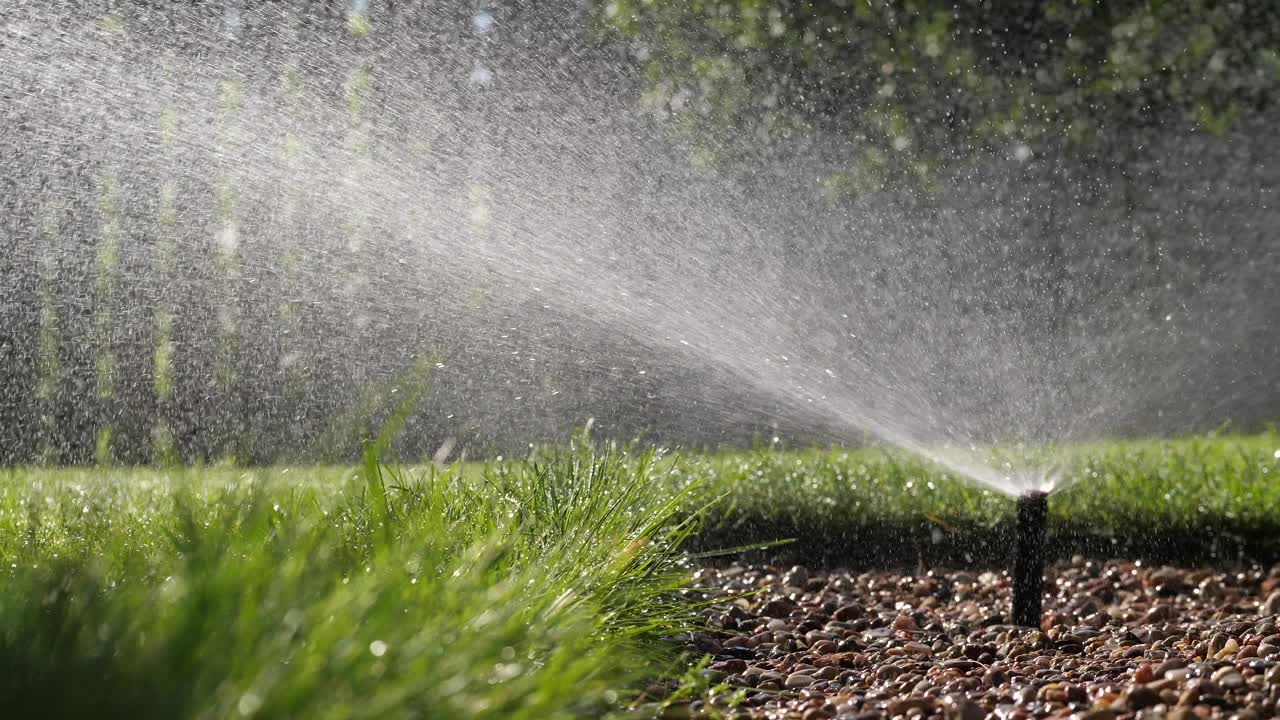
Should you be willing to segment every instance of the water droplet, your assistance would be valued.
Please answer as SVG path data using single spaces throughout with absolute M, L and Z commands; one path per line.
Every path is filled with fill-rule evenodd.
M 241 696 L 237 704 L 238 712 L 243 716 L 250 716 L 254 714 L 262 707 L 262 699 L 251 691 Z
M 493 72 L 480 63 L 476 63 L 473 67 L 469 76 L 469 79 L 472 83 L 483 87 L 492 84 L 493 78 Z
M 472 17 L 472 27 L 478 33 L 486 33 L 492 30 L 495 24 L 493 16 L 487 12 L 483 11 Z
M 388 651 L 388 645 L 384 642 L 380 640 L 376 640 L 370 643 L 369 647 L 370 653 L 376 657 L 382 657 Z

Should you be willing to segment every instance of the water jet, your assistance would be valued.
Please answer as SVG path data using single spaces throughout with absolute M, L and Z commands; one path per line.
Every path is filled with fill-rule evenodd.
M 712 133 L 705 152 L 650 106 L 639 76 L 563 2 L 563 10 L 424 3 L 353 5 L 354 20 L 313 18 L 307 3 L 269 3 L 227 14 L 215 33 L 202 9 L 184 5 L 162 24 L 141 3 L 104 21 L 94 9 L 65 13 L 60 3 L 30 3 L 4 17 L 0 176 L 16 188 L 1 199 L 0 344 L 21 363 L 4 362 L 4 386 L 24 390 L 0 403 L 1 456 L 34 464 L 49 449 L 61 463 L 94 463 L 100 449 L 127 464 L 169 455 L 195 463 L 219 456 L 266 464 L 324 452 L 352 459 L 360 450 L 345 428 L 408 367 L 406 348 L 442 359 L 401 451 L 417 459 L 455 437 L 460 452 L 518 452 L 532 442 L 559 442 L 567 429 L 593 416 L 602 435 L 684 446 L 748 444 L 759 434 L 802 444 L 858 444 L 864 437 L 915 452 L 1006 496 L 1056 487 L 1042 473 L 993 465 L 990 444 L 1047 444 L 1216 426 L 1233 406 L 1236 422 L 1270 419 L 1276 293 L 1258 293 L 1275 274 L 1273 218 L 1252 164 L 1210 161 L 1273 145 L 1243 133 L 1202 162 L 1212 140 L 1171 135 L 1142 153 L 1163 184 L 1143 191 L 1145 210 L 1110 205 L 1106 182 L 1058 161 L 987 158 L 943 173 L 927 196 L 886 186 L 832 197 L 818 186 L 859 168 L 839 128 L 803 133 Z M 1197 271 L 1209 248 L 1231 248 L 1231 259 Z M 1153 265 L 1133 238 L 1149 237 L 1166 260 Z M 1205 167 L 1212 170 L 1214 195 L 1197 189 Z M 74 34 L 38 32 L 65 23 Z
M 1013 567 L 1012 619 L 1014 624 L 1022 626 L 1039 627 L 1042 603 L 1043 572 L 1045 563 L 1045 544 L 1047 513 L 1047 493 L 1035 491 L 1020 496 L 1017 501 L 1017 513 Z

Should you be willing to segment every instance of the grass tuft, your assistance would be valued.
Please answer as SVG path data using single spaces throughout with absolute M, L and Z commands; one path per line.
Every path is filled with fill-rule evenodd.
M 693 518 L 675 518 L 688 494 L 659 492 L 650 475 L 654 459 L 578 451 L 538 463 L 494 465 L 466 474 L 459 469 L 400 471 L 367 462 L 361 473 L 328 480 L 274 473 L 155 474 L 48 472 L 11 473 L 0 482 L 0 545 L 5 561 L 0 607 L 0 704 L 22 716 L 437 718 L 484 717 L 545 718 L 598 715 L 626 700 L 618 691 L 652 674 L 669 652 L 663 639 L 684 627 L 689 615 L 673 593 L 684 580 L 677 549 L 695 526 Z

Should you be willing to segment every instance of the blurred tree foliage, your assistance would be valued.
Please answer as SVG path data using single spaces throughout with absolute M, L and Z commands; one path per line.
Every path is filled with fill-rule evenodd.
M 755 137 L 759 148 L 796 133 L 823 132 L 847 144 L 852 172 L 829 179 L 840 191 L 904 181 L 927 184 L 936 174 L 985 152 L 1008 154 L 1023 160 L 1046 152 L 1109 161 L 1150 133 L 1173 129 L 1224 134 L 1242 113 L 1272 105 L 1280 78 L 1280 3 L 1197 0 L 830 0 L 822 3 L 809 0 L 597 0 L 596 11 L 605 26 L 628 37 L 647 74 L 647 103 L 712 137 Z

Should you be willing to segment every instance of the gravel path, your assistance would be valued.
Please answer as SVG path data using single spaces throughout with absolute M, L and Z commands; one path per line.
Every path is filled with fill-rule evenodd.
M 667 717 L 790 718 L 798 719 L 899 717 L 967 720 L 1073 716 L 1081 719 L 1234 717 L 1246 720 L 1276 717 L 1280 710 L 1280 567 L 1226 572 L 1153 567 L 1128 562 L 1097 562 L 1078 559 L 1051 567 L 1041 630 L 1007 626 L 1008 579 L 995 573 L 951 572 L 911 576 L 887 573 L 855 574 L 741 565 L 699 571 L 695 591 L 718 600 L 704 612 L 709 631 L 692 635 L 693 650 L 714 657 L 703 675 L 732 688 L 711 698 L 667 707 Z

